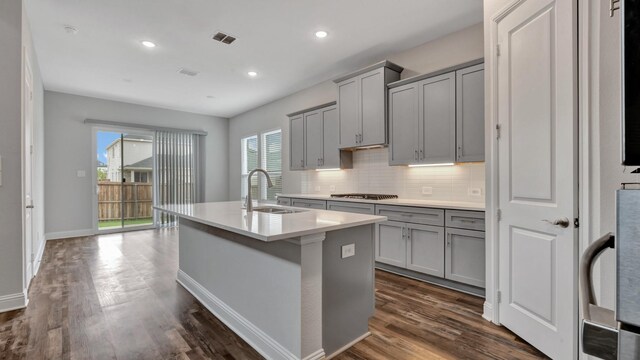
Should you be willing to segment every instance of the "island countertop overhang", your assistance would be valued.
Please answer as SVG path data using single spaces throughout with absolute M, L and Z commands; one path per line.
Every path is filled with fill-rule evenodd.
M 306 209 L 290 214 L 274 214 L 259 212 L 248 213 L 242 207 L 243 203 L 239 201 L 228 201 L 226 202 L 218 202 L 200 203 L 189 205 L 170 205 L 154 206 L 155 209 L 189 220 L 249 237 L 266 242 L 282 240 L 321 233 L 380 222 L 388 219 L 383 216 L 360 214 L 326 210 Z M 275 207 L 290 208 L 275 205 L 267 204 Z

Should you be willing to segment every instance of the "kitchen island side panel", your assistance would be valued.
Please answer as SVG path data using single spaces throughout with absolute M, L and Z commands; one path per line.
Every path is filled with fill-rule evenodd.
M 184 219 L 180 219 L 179 238 L 179 270 L 185 273 L 235 311 L 295 355 L 301 354 L 301 281 L 302 277 L 301 264 L 301 246 L 288 242 L 267 243 Z

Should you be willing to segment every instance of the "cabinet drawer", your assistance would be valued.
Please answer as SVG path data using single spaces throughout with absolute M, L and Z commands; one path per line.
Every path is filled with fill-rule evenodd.
M 439 209 L 407 207 L 402 206 L 384 205 L 376 205 L 376 214 L 382 216 L 387 216 L 388 220 L 427 225 L 442 226 L 444 225 L 444 210 Z
M 337 201 L 327 201 L 327 210 L 339 211 L 355 213 L 367 214 L 374 215 L 375 213 L 375 205 L 373 204 L 360 203 L 356 203 Z
M 289 198 L 282 197 L 278 197 L 277 200 L 277 204 L 279 205 L 286 206 L 290 206 L 291 204 L 291 199 Z
M 291 206 L 295 207 L 299 207 L 325 210 L 326 208 L 326 201 L 322 200 L 304 199 L 297 199 L 293 198 L 295 199 L 291 199 Z
M 450 210 L 446 210 L 445 215 L 445 221 L 446 227 L 459 228 L 464 229 L 485 231 L 485 213 L 481 211 L 470 211 Z

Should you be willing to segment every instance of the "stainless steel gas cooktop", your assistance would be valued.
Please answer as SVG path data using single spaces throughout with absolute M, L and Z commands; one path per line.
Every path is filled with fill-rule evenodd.
M 336 198 L 347 198 L 354 199 L 375 200 L 398 199 L 398 195 L 378 194 L 372 194 L 354 193 L 350 193 L 348 194 L 331 194 L 331 197 Z

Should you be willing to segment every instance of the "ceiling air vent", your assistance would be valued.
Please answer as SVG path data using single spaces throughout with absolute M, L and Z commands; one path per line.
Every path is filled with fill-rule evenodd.
M 234 42 L 236 39 L 236 37 L 226 34 L 222 32 L 217 32 L 212 38 L 217 41 L 219 41 L 226 44 L 230 44 Z
M 178 73 L 183 75 L 192 77 L 197 75 L 199 73 L 196 71 L 184 68 L 182 68 L 178 70 Z

